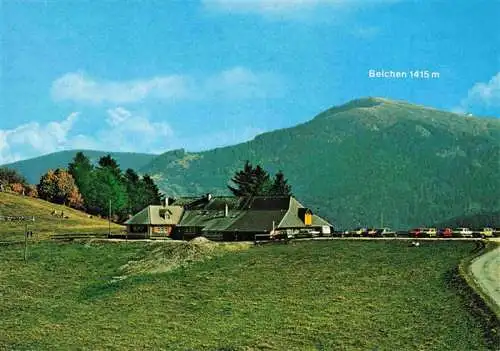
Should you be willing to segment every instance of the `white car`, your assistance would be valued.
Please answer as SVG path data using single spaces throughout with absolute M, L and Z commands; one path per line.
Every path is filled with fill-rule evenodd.
M 455 233 L 459 236 L 464 237 L 473 237 L 473 231 L 468 228 L 458 228 L 453 232 Z
M 387 236 L 392 236 L 396 237 L 397 236 L 396 232 L 390 229 L 390 228 L 385 227 L 380 229 L 379 230 L 380 235 L 384 237 Z

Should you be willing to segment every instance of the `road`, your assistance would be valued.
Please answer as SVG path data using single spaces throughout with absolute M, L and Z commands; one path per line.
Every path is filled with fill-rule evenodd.
M 500 245 L 498 248 L 483 255 L 474 260 L 470 267 L 475 281 L 483 290 L 486 293 L 491 297 L 500 311 Z M 500 238 L 491 239 L 500 242 Z

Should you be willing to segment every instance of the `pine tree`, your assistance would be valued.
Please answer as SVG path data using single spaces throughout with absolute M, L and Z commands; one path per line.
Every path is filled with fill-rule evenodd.
M 253 175 L 253 168 L 250 162 L 247 160 L 245 163 L 243 170 L 236 172 L 235 175 L 230 180 L 237 186 L 235 187 L 228 185 L 229 190 L 236 196 L 240 197 L 243 196 L 252 196 L 252 189 L 251 189 L 253 182 L 252 173 Z
M 100 168 L 106 168 L 110 170 L 117 178 L 121 177 L 121 171 L 119 165 L 116 161 L 116 160 L 112 158 L 110 154 L 107 155 L 102 157 L 101 157 L 98 163 Z
M 254 195 L 261 196 L 269 195 L 270 189 L 272 184 L 268 172 L 263 169 L 260 165 L 257 165 L 253 171 L 253 181 L 252 192 Z
M 292 195 L 291 186 L 286 182 L 289 182 L 285 178 L 283 173 L 280 169 L 275 175 L 275 177 L 273 183 L 270 188 L 270 195 L 277 196 L 290 196 Z
M 236 196 L 240 197 L 244 197 L 264 195 L 268 195 L 271 185 L 270 176 L 259 164 L 254 168 L 248 160 L 245 163 L 243 170 L 237 171 L 231 180 L 235 185 L 235 186 L 228 185 L 229 190 Z
M 145 192 L 145 187 L 141 181 L 137 173 L 130 168 L 126 170 L 124 177 L 125 185 L 127 190 L 128 198 L 127 210 L 128 214 L 134 214 L 136 213 L 148 205 Z
M 152 178 L 147 174 L 142 177 L 142 181 L 146 197 L 147 205 L 151 204 L 154 205 L 158 205 L 162 204 L 164 197 L 160 192 L 158 187 L 154 182 Z
M 83 154 L 83 152 L 78 152 L 74 157 L 72 162 L 68 164 L 68 171 L 74 179 L 76 186 L 77 186 L 82 197 L 86 208 L 87 205 L 87 200 L 89 193 L 91 184 L 92 174 L 94 168 L 90 161 L 88 157 Z

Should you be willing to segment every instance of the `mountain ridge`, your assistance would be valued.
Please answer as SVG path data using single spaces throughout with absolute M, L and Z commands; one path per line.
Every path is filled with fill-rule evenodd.
M 201 152 L 183 152 L 178 159 L 172 158 L 167 166 L 157 162 L 155 169 L 143 167 L 142 172 L 150 171 L 159 182 L 163 190 L 172 195 L 194 195 L 206 192 L 217 192 L 227 194 L 226 184 L 234 172 L 239 169 L 246 159 L 261 164 L 272 173 L 282 168 L 299 198 L 322 215 L 343 227 L 378 224 L 381 217 L 389 218 L 391 212 L 406 212 L 394 216 L 407 218 L 385 221 L 396 227 L 418 226 L 468 214 L 472 211 L 497 210 L 500 184 L 489 172 L 500 169 L 500 120 L 465 116 L 449 112 L 378 98 L 357 100 L 322 112 L 310 120 L 295 126 L 261 134 L 249 141 L 235 145 Z M 380 196 L 387 204 L 392 201 L 389 194 L 412 200 L 405 203 L 399 200 L 400 206 L 391 205 L 380 211 L 371 197 Z M 338 197 L 345 208 L 356 214 L 344 215 L 340 205 L 335 205 L 334 201 L 320 198 L 330 192 L 330 197 Z M 415 194 L 434 199 L 433 190 L 441 195 L 437 205 L 424 198 L 421 205 Z M 481 189 L 468 190 L 470 182 L 485 181 Z M 308 178 L 323 186 L 307 183 Z M 437 214 L 433 216 L 430 209 L 435 209 Z M 445 204 L 447 199 L 455 204 Z
M 294 126 L 263 133 L 246 142 L 198 152 L 190 152 L 183 148 L 168 151 L 147 159 L 138 169 L 140 174 L 150 173 L 167 196 L 194 196 L 205 193 L 228 194 L 227 185 L 234 172 L 240 169 L 246 160 L 260 164 L 271 173 L 283 170 L 299 200 L 338 227 L 389 225 L 399 229 L 441 222 L 450 218 L 500 210 L 500 118 L 466 116 L 410 103 L 375 97 L 352 100 L 343 105 L 331 107 L 307 121 Z

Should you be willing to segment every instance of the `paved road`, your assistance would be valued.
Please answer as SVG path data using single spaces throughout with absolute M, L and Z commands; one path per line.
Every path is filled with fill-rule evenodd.
M 498 248 L 483 255 L 474 260 L 471 265 L 471 271 L 476 282 L 476 283 L 480 285 L 484 292 L 490 296 L 496 304 L 500 311 L 500 245 Z M 493 240 L 500 242 L 500 238 L 492 239 Z

